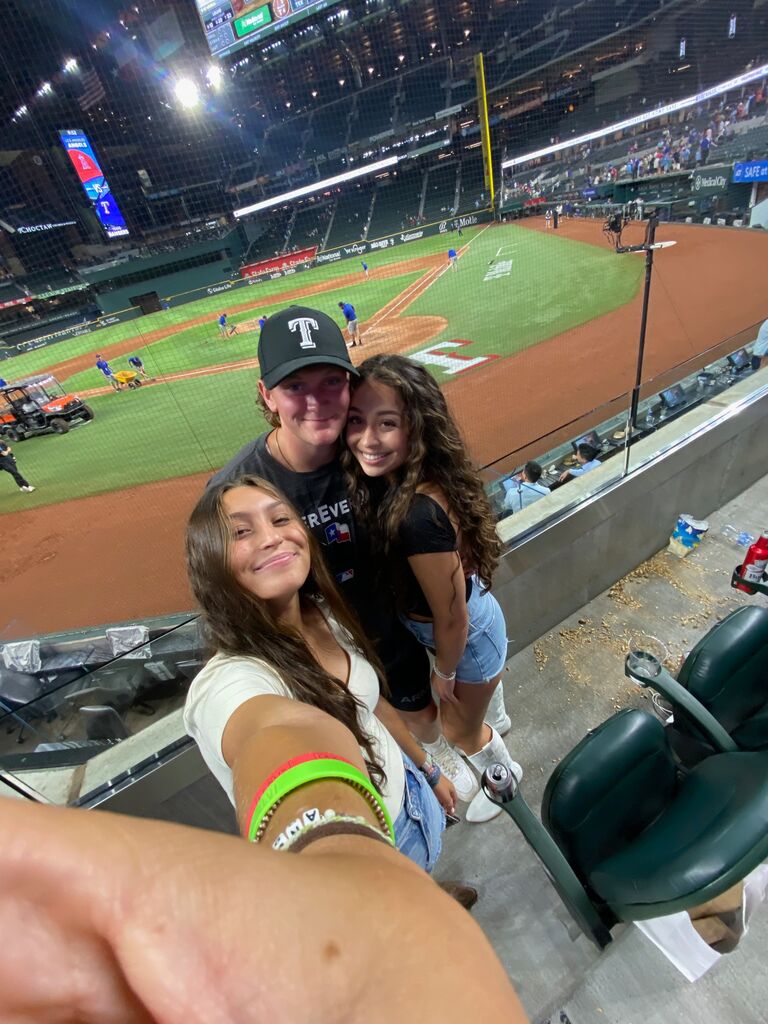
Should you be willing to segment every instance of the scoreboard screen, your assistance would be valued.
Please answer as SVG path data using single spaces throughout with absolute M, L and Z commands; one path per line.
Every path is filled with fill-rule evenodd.
M 211 54 L 216 57 L 225 57 L 243 48 L 279 32 L 311 15 L 338 4 L 340 0 L 244 0 L 195 0 Z
M 80 181 L 82 187 L 92 204 L 98 218 L 107 236 L 113 238 L 129 235 L 125 221 L 87 136 L 78 129 L 60 130 L 59 136 Z

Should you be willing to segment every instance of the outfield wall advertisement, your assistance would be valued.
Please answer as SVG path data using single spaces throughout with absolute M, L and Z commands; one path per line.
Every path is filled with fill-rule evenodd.
M 369 241 L 358 242 L 322 252 L 317 255 L 316 264 L 321 265 L 362 256 L 420 239 L 450 233 L 455 230 L 487 222 L 492 219 L 492 214 L 486 210 L 475 214 L 466 215 L 403 231 Z
M 268 276 L 278 271 L 284 271 L 305 263 L 311 263 L 317 255 L 317 245 L 303 249 L 295 251 L 272 258 L 256 262 L 242 267 L 239 272 L 243 278 L 247 278 L 264 275 Z

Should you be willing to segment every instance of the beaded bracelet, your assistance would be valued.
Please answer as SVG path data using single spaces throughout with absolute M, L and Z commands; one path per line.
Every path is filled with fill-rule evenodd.
M 372 808 L 383 831 L 393 837 L 394 831 L 391 818 L 381 798 L 365 774 L 347 761 L 333 756 L 329 758 L 319 758 L 314 755 L 311 760 L 303 760 L 282 771 L 266 788 L 260 787 L 260 797 L 252 811 L 246 834 L 250 841 L 259 842 L 277 808 L 290 793 L 312 782 L 336 780 L 345 783 L 358 791 Z
M 311 832 L 320 828 L 324 829 L 324 835 L 328 832 L 327 825 L 337 826 L 333 829 L 333 834 L 370 834 L 374 838 L 380 839 L 394 846 L 393 841 L 363 817 L 339 814 L 331 808 L 322 813 L 317 808 L 312 808 L 286 826 L 285 830 L 278 835 L 271 845 L 274 850 L 293 850 L 295 843 L 302 849 L 305 844 L 304 839 Z
M 443 673 L 440 669 L 435 662 L 433 665 L 433 671 L 435 675 L 439 678 L 444 680 L 453 682 L 456 678 L 456 673 L 455 669 L 452 673 Z
M 423 766 L 421 770 L 425 777 L 430 788 L 434 789 L 440 780 L 442 773 L 439 765 L 434 762 L 432 762 L 428 765 Z

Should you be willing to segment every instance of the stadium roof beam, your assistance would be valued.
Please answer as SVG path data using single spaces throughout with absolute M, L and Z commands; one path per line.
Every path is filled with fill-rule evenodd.
M 286 202 L 318 192 L 350 180 L 374 173 L 392 166 L 398 162 L 399 157 L 392 156 L 311 184 L 247 206 L 234 211 L 234 217 L 241 218 L 256 212 L 280 205 Z
M 517 157 L 508 158 L 502 162 L 502 169 L 520 166 L 530 161 L 575 147 L 673 113 L 709 99 L 768 75 L 768 63 L 763 65 L 683 99 L 654 109 L 591 132 L 573 138 Z

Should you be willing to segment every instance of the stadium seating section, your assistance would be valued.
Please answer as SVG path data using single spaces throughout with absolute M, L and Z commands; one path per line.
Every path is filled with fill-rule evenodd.
M 326 241 L 326 248 L 330 248 L 367 237 L 366 228 L 374 187 L 371 183 L 354 186 L 348 191 L 339 196 L 333 217 L 330 232 Z
M 424 171 L 419 169 L 397 172 L 378 184 L 372 217 L 367 236 L 372 239 L 380 236 L 399 232 L 415 224 L 421 202 Z
M 438 220 L 456 212 L 454 205 L 458 164 L 451 160 L 446 160 L 428 170 L 423 215 L 427 222 Z

